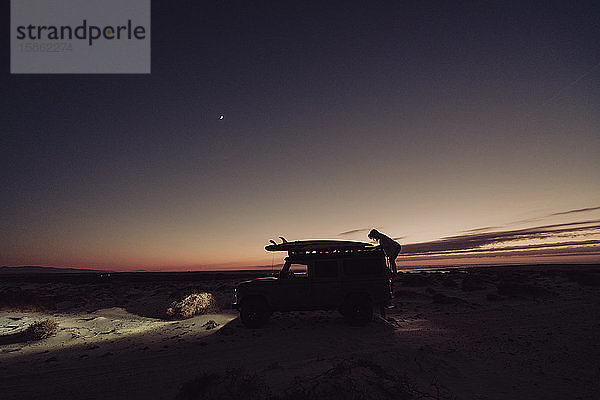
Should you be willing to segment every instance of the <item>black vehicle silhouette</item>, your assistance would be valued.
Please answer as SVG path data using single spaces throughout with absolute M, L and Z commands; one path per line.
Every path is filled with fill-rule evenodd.
M 273 312 L 309 310 L 339 310 L 349 323 L 356 325 L 365 325 L 373 318 L 373 307 L 378 306 L 383 310 L 391 298 L 391 272 L 387 266 L 385 256 L 381 248 L 362 242 L 327 240 L 318 240 L 289 242 L 285 241 L 281 244 L 274 243 L 264 248 L 269 251 L 287 251 L 288 255 L 278 277 L 267 277 L 241 282 L 235 290 L 233 308 L 239 310 L 242 322 L 248 327 L 255 328 L 264 325 Z

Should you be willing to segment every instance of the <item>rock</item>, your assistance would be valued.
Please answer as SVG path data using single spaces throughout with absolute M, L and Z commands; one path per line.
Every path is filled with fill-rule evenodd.
M 215 328 L 219 326 L 220 325 L 213 320 L 210 320 L 201 326 L 207 330 L 210 330 Z

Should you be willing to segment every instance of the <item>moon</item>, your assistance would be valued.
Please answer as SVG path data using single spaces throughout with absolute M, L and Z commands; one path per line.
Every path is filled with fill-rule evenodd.
M 224 115 L 220 115 L 218 118 L 219 120 L 223 120 L 224 119 Z

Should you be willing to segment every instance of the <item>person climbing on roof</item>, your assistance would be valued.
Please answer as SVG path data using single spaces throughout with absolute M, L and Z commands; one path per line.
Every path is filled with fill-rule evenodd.
M 401 250 L 401 245 L 397 242 L 391 238 L 381 233 L 375 229 L 373 229 L 369 232 L 368 237 L 373 240 L 377 240 L 379 244 L 383 249 L 385 255 L 389 262 L 389 266 L 394 275 L 398 274 L 397 273 L 397 269 L 395 261 L 397 257 Z

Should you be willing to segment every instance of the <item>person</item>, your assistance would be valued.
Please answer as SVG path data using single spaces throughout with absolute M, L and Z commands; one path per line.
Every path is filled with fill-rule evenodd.
M 385 255 L 389 262 L 389 266 L 394 275 L 398 274 L 397 273 L 397 267 L 395 261 L 397 257 L 401 250 L 401 245 L 397 242 L 391 238 L 381 233 L 375 229 L 373 229 L 369 232 L 368 237 L 372 240 L 377 240 L 383 249 Z

